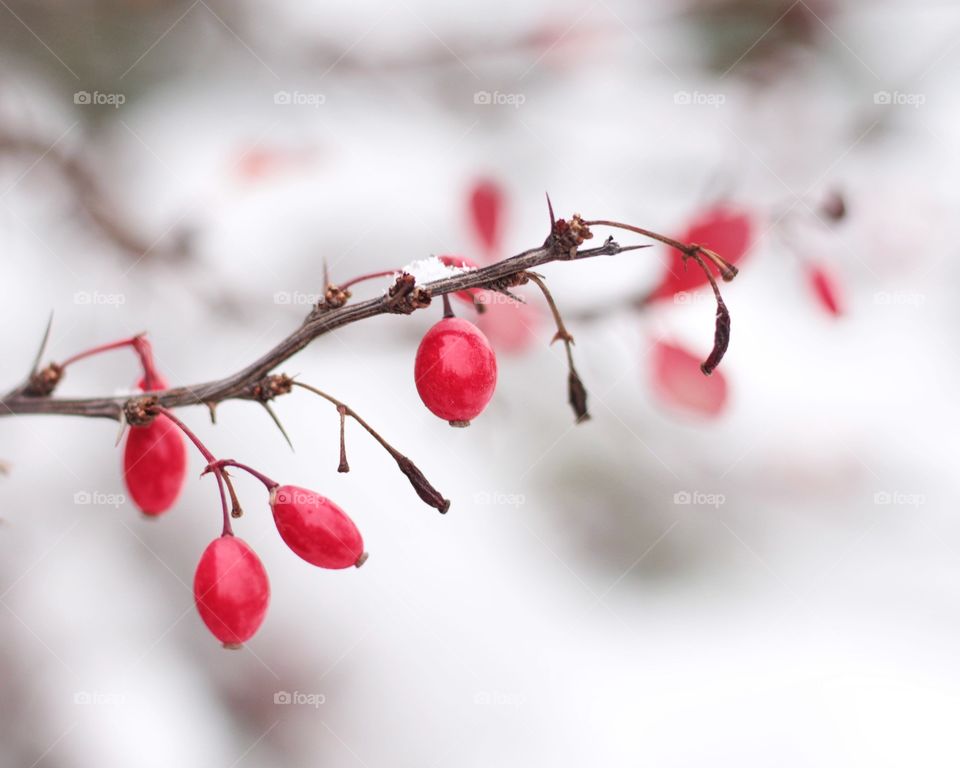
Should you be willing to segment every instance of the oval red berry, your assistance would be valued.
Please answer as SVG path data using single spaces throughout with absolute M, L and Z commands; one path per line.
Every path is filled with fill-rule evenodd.
M 433 326 L 424 336 L 417 351 L 415 363 L 415 383 L 421 399 L 431 412 L 457 426 L 464 426 L 481 413 L 492 398 L 497 380 L 497 360 L 490 343 L 480 330 L 470 322 L 459 318 L 444 318 Z
M 194 597 L 199 614 L 211 633 L 226 646 L 235 647 L 249 640 L 261 626 L 268 606 L 270 590 L 266 572 L 260 560 L 245 541 L 227 534 L 211 542 L 202 554 L 194 577 Z
M 310 490 L 286 484 L 273 490 L 270 502 L 277 528 L 285 543 L 300 557 L 313 565 L 330 569 L 339 569 L 360 565 L 365 559 L 362 536 L 352 520 L 332 501 Z
M 124 483 L 136 506 L 147 515 L 158 515 L 168 510 L 176 501 L 184 483 L 187 464 L 186 450 L 182 436 L 176 425 L 164 416 L 159 414 L 149 425 L 131 427 L 126 440 L 123 459 Z

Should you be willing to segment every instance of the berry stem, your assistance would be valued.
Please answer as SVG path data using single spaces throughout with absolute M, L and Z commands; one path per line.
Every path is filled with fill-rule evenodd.
M 622 229 L 646 236 L 664 243 L 680 251 L 684 257 L 693 259 L 703 271 L 711 286 L 717 303 L 714 343 L 710 354 L 701 365 L 701 371 L 706 375 L 710 375 L 720 363 L 729 345 L 731 319 L 715 278 L 705 262 L 704 257 L 710 260 L 719 271 L 724 281 L 731 281 L 738 273 L 738 269 L 714 252 L 697 244 L 685 244 L 672 238 L 635 226 L 608 220 L 584 221 L 585 226 L 608 226 Z
M 134 350 L 140 360 L 143 372 L 144 386 L 144 391 L 150 391 L 161 387 L 161 380 L 154 363 L 152 347 L 149 341 L 145 338 L 145 334 L 139 334 L 131 337 L 96 346 L 73 355 L 58 365 L 62 370 L 81 360 L 113 350 L 130 347 Z
M 729 282 L 738 274 L 738 269 L 714 252 L 698 244 L 686 244 L 668 236 L 636 226 L 609 220 L 593 220 L 582 222 L 587 226 L 607 226 L 621 229 L 645 236 L 658 241 L 679 250 L 686 258 L 692 258 L 696 255 L 706 256 L 715 266 L 720 273 L 724 281 Z M 700 266 L 710 275 L 701 259 L 697 259 Z
M 337 409 L 339 413 L 340 427 L 340 460 L 338 468 L 338 472 L 342 473 L 346 473 L 350 471 L 349 464 L 347 458 L 345 442 L 345 424 L 347 413 L 347 409 L 342 405 L 338 405 Z
M 542 278 L 535 273 L 528 271 L 523 275 L 535 283 L 542 293 L 549 306 L 557 327 L 557 331 L 551 342 L 562 340 L 564 344 L 568 366 L 568 399 L 576 418 L 576 423 L 580 423 L 590 419 L 587 404 L 587 392 L 576 370 L 573 358 L 572 349 L 574 339 L 565 326 L 562 316 L 551 293 Z
M 443 294 L 442 298 L 443 304 L 443 317 L 447 319 L 455 317 L 452 307 L 449 296 L 449 294 Z
M 214 460 L 208 468 L 209 471 L 214 471 L 221 470 L 225 467 L 234 467 L 246 472 L 261 482 L 269 492 L 278 487 L 279 483 L 275 482 L 270 478 L 249 466 L 231 459 Z
M 357 276 L 337 286 L 342 290 L 346 290 L 357 283 L 373 279 L 391 276 L 398 273 L 401 270 L 385 270 Z
M 340 414 L 342 426 L 346 416 L 350 416 L 374 438 L 391 456 L 397 463 L 399 468 L 407 477 L 417 493 L 424 502 L 444 513 L 448 510 L 450 502 L 446 499 L 433 487 L 415 464 L 391 445 L 374 429 L 350 407 L 336 398 L 308 384 L 294 380 L 291 384 L 316 394 L 335 406 Z M 345 461 L 345 454 L 341 452 L 341 463 Z
M 222 536 L 233 535 L 230 512 L 228 506 L 225 485 L 230 485 L 232 499 L 237 499 L 229 480 L 226 480 L 222 467 L 218 466 L 216 458 L 195 434 L 171 411 L 161 406 L 156 406 L 156 412 L 163 415 L 176 425 L 193 443 L 208 462 L 207 471 L 212 471 L 216 478 L 220 495 L 223 517 L 223 527 Z

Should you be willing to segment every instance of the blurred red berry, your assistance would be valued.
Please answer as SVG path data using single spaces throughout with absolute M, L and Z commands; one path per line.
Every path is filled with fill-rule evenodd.
M 469 201 L 471 220 L 475 232 L 488 255 L 498 250 L 501 235 L 504 195 L 499 185 L 489 180 L 479 180 L 472 188 Z
M 277 528 L 284 541 L 299 557 L 312 564 L 323 568 L 338 569 L 362 565 L 366 558 L 361 534 L 351 519 L 332 501 L 310 490 L 290 485 L 276 487 L 271 493 L 270 503 Z
M 834 277 L 825 271 L 823 267 L 816 265 L 810 268 L 808 272 L 808 278 L 818 302 L 828 313 L 835 317 L 841 316 L 843 312 L 839 295 L 838 285 Z
M 210 543 L 201 556 L 194 578 L 194 597 L 199 614 L 211 633 L 227 647 L 236 647 L 250 639 L 262 624 L 269 603 L 270 589 L 266 572 L 259 558 L 244 541 L 231 535 L 224 535 Z
M 471 323 L 460 318 L 451 317 L 440 320 L 425 335 L 418 348 L 415 361 L 415 383 L 421 399 L 431 412 L 455 426 L 466 426 L 482 412 L 493 396 L 497 379 L 497 360 L 490 343 L 481 331 Z
M 664 404 L 673 409 L 714 418 L 723 411 L 727 401 L 727 383 L 721 371 L 715 370 L 709 377 L 703 374 L 700 367 L 702 360 L 678 346 L 658 341 L 651 354 L 654 394 Z
M 477 318 L 477 325 L 488 339 L 495 350 L 499 353 L 518 355 L 527 351 L 536 339 L 541 322 L 541 316 L 536 306 L 530 303 L 521 304 L 508 299 L 503 295 L 488 291 L 481 299 L 485 302 L 485 312 Z
M 678 239 L 683 243 L 700 245 L 710 249 L 732 264 L 738 263 L 752 244 L 753 219 L 745 212 L 722 204 L 713 207 L 702 213 Z M 670 247 L 667 270 L 660 283 L 648 297 L 648 301 L 673 298 L 677 293 L 695 290 L 709 283 L 699 266 L 688 259 L 685 264 L 682 253 Z

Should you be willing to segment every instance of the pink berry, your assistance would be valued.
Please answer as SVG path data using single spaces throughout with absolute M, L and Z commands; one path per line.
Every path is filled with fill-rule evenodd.
M 310 490 L 290 485 L 276 487 L 271 493 L 270 502 L 277 528 L 285 543 L 300 557 L 311 564 L 328 569 L 339 569 L 362 565 L 366 558 L 362 536 L 352 520 L 332 501 Z
M 179 495 L 185 479 L 187 466 L 187 455 L 183 437 L 177 426 L 163 415 L 159 415 L 148 425 L 131 427 L 125 443 L 123 461 L 124 483 L 134 502 L 143 513 L 150 516 L 160 515 L 172 507 Z M 154 383 L 154 388 L 161 389 L 167 386 L 166 382 L 158 378 Z M 140 388 L 144 386 L 141 379 Z
M 201 556 L 194 578 L 194 597 L 199 614 L 211 633 L 227 647 L 238 647 L 252 637 L 262 624 L 269 600 L 270 590 L 266 572 L 260 560 L 246 542 L 231 535 L 224 535 L 210 543 Z
M 747 213 L 726 205 L 717 205 L 702 213 L 678 239 L 684 243 L 701 245 L 715 252 L 731 264 L 736 264 L 742 259 L 752 244 L 752 219 Z M 660 284 L 650 296 L 649 300 L 671 298 L 678 293 L 695 290 L 706 285 L 708 281 L 702 270 L 689 259 L 685 263 L 681 253 L 671 248 L 669 255 L 668 266 Z
M 718 416 L 726 406 L 728 389 L 726 380 L 721 371 L 715 370 L 711 376 L 704 376 L 700 368 L 700 358 L 677 346 L 663 342 L 658 342 L 651 353 L 653 369 L 653 391 L 657 398 L 672 409 L 709 417 Z
M 417 351 L 415 363 L 415 383 L 421 399 L 431 412 L 455 426 L 466 426 L 482 412 L 493 396 L 497 379 L 497 361 L 490 343 L 481 331 L 471 323 L 459 318 L 444 318 L 434 325 L 424 336 Z
M 503 205 L 503 193 L 500 187 L 495 182 L 488 180 L 480 180 L 473 187 L 470 194 L 470 210 L 473 227 L 485 250 L 489 253 L 495 252 L 499 246 L 500 232 L 500 221 Z
M 835 317 L 840 317 L 843 313 L 838 285 L 833 276 L 820 266 L 815 266 L 809 269 L 808 278 L 819 303 L 827 312 Z

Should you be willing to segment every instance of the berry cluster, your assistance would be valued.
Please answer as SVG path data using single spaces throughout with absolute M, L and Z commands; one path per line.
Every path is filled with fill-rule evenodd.
M 187 469 L 187 440 L 204 457 L 204 472 L 217 480 L 222 516 L 222 531 L 201 554 L 194 578 L 194 596 L 199 615 L 212 634 L 227 647 L 238 647 L 255 635 L 265 617 L 271 591 L 265 567 L 250 545 L 234 535 L 232 520 L 244 514 L 230 472 L 246 472 L 264 486 L 275 525 L 283 542 L 304 561 L 324 569 L 359 567 L 367 560 L 363 539 L 355 524 L 336 503 L 310 489 L 276 482 L 245 463 L 216 457 L 171 409 L 192 404 L 214 405 L 226 399 L 244 399 L 260 403 L 287 437 L 269 401 L 298 387 L 330 402 L 339 413 L 340 472 L 349 472 L 344 427 L 348 418 L 356 422 L 386 450 L 422 500 L 444 514 L 450 505 L 411 460 L 391 445 L 348 405 L 311 385 L 271 371 L 321 333 L 345 323 L 387 312 L 408 314 L 430 305 L 434 297 L 443 297 L 443 317 L 425 332 L 412 366 L 416 389 L 427 410 L 455 427 L 466 427 L 484 411 L 495 393 L 498 371 L 497 357 L 487 335 L 473 322 L 454 316 L 449 295 L 470 306 L 482 317 L 491 307 L 525 307 L 524 297 L 511 291 L 531 283 L 540 290 L 557 328 L 552 341 L 563 341 L 568 369 L 568 400 L 578 423 L 588 419 L 587 392 L 574 365 L 571 336 L 542 275 L 531 270 L 545 263 L 621 253 L 649 245 L 620 246 L 611 236 L 599 247 L 578 250 L 592 236 L 591 226 L 611 227 L 637 233 L 669 245 L 677 252 L 678 267 L 691 260 L 699 266 L 703 276 L 675 276 L 651 298 L 659 298 L 706 283 L 712 287 L 717 306 L 714 345 L 698 371 L 710 376 L 722 358 L 729 342 L 730 318 L 713 272 L 726 281 L 736 276 L 736 267 L 703 244 L 689 244 L 631 225 L 606 220 L 556 219 L 550 206 L 550 231 L 542 246 L 482 268 L 466 257 L 451 255 L 425 260 L 427 276 L 412 268 L 365 274 L 336 286 L 325 277 L 325 296 L 313 309 L 301 328 L 244 372 L 218 382 L 172 389 L 157 369 L 150 343 L 141 335 L 102 345 L 40 369 L 43 346 L 25 383 L 0 400 L 9 413 L 59 412 L 122 418 L 127 430 L 123 454 L 123 478 L 131 499 L 147 518 L 156 518 L 171 509 L 182 491 Z M 135 351 L 143 371 L 133 396 L 80 400 L 50 397 L 68 367 L 83 359 L 121 347 Z M 495 184 L 479 184 L 469 200 L 475 232 L 487 259 L 499 247 L 502 195 Z M 358 282 L 390 276 L 394 281 L 380 297 L 345 308 L 351 297 L 350 288 Z M 691 386 L 689 379 L 675 378 L 669 386 L 680 391 Z M 673 370 L 678 356 L 663 355 L 662 367 Z M 738 242 L 725 242 L 740 257 Z

